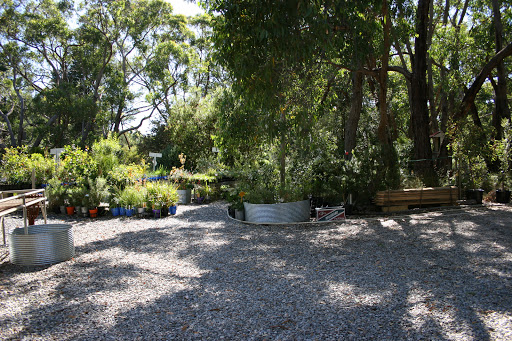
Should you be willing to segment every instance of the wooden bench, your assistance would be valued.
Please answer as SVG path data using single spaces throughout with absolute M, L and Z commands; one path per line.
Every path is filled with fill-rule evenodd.
M 44 189 L 28 189 L 26 190 L 14 190 L 0 191 L 0 223 L 2 230 L 4 246 L 6 244 L 4 216 L 13 212 L 19 209 L 23 210 L 24 227 L 27 229 L 27 210 L 34 208 L 38 211 L 40 206 L 42 212 L 45 224 L 47 220 L 46 211 L 46 198 Z
M 414 189 L 393 190 L 381 191 L 377 192 L 374 202 L 377 206 L 381 206 L 384 212 L 391 212 L 409 209 L 412 205 L 414 207 L 447 206 L 452 206 L 457 204 L 458 194 L 458 189 L 455 185 L 448 187 L 429 187 Z

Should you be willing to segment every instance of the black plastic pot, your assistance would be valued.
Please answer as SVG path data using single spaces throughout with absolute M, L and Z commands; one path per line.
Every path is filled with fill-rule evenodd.
M 353 213 L 353 205 L 351 204 L 345 204 L 344 206 L 345 210 L 345 214 L 348 215 L 354 214 Z
M 497 191 L 496 189 L 496 201 L 499 203 L 510 203 L 511 191 L 498 189 Z
M 477 204 L 482 204 L 483 195 L 484 191 L 483 189 L 468 189 L 470 190 L 466 190 L 466 199 L 469 200 L 475 200 Z

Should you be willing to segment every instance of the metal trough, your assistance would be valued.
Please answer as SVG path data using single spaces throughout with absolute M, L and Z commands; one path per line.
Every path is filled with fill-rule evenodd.
M 310 215 L 310 202 L 308 199 L 303 201 L 273 204 L 258 204 L 244 203 L 245 215 L 245 220 L 249 222 L 264 223 L 278 223 L 305 222 L 309 221 Z
M 41 265 L 47 265 L 56 263 L 70 259 L 75 255 L 75 251 L 72 230 L 72 226 L 68 224 L 44 224 L 40 225 L 33 225 L 26 228 L 17 228 L 11 231 L 8 236 L 10 259 L 13 264 L 30 266 Z

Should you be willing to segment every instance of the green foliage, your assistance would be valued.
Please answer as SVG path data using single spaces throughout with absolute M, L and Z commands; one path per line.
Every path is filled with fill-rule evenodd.
M 133 164 L 129 165 L 125 165 L 121 164 L 109 172 L 106 178 L 110 186 L 115 188 L 124 189 L 125 186 L 131 185 L 142 179 L 145 173 L 145 169 L 144 164 L 140 165 Z
M 322 197 L 325 201 L 331 205 L 339 204 L 348 200 L 348 195 L 352 194 L 354 202 L 367 203 L 377 190 L 385 188 L 384 178 L 380 172 L 382 165 L 378 160 L 381 160 L 377 146 L 368 146 L 368 148 L 362 149 L 354 152 L 351 159 L 347 160 L 340 156 L 321 151 L 314 160 L 311 167 L 312 195 L 318 197 Z
M 180 163 L 179 162 L 179 153 L 178 149 L 179 148 L 174 145 L 167 145 L 162 151 L 162 158 L 158 159 L 157 158 L 158 165 L 165 168 L 166 169 L 171 169 L 174 167 L 179 167 Z
M 27 184 L 31 183 L 33 169 L 35 171 L 36 183 L 45 183 L 52 178 L 55 168 L 55 164 L 51 156 L 44 156 L 38 153 L 29 154 L 28 147 L 20 147 L 6 148 L 1 160 L 0 173 L 8 184 L 18 184 L 23 183 Z
M 188 169 L 196 169 L 197 161 L 202 158 L 211 155 L 214 144 L 212 138 L 216 131 L 215 126 L 217 118 L 212 105 L 213 100 L 210 95 L 202 98 L 195 94 L 186 101 L 182 101 L 177 103 L 173 106 L 172 113 L 167 120 L 167 124 L 165 129 L 166 141 L 172 141 L 172 145 L 165 146 L 169 160 L 175 164 L 177 160 L 176 155 L 178 151 L 186 155 L 188 160 Z
M 90 178 L 88 180 L 88 185 L 89 189 L 87 195 L 88 193 L 88 206 L 91 208 L 97 207 L 101 204 L 99 203 L 108 201 L 110 193 L 108 184 L 106 179 L 102 177 L 98 177 L 94 179 Z
M 48 181 L 48 185 L 45 189 L 45 192 L 48 198 L 50 207 L 55 207 L 64 206 L 65 201 L 66 197 L 66 188 L 61 182 L 58 178 L 54 177 Z
M 91 156 L 97 165 L 98 169 L 98 174 L 105 176 L 111 171 L 119 165 L 119 155 L 122 149 L 121 145 L 119 141 L 114 135 L 110 134 L 106 139 L 101 139 L 97 141 L 93 144 L 91 152 Z
M 244 203 L 244 198 L 246 193 L 242 191 L 240 186 L 221 185 L 220 189 L 222 197 L 229 203 L 232 208 L 240 210 L 244 208 L 243 201 Z
M 490 181 L 490 174 L 487 167 L 486 159 L 491 160 L 493 152 L 490 145 L 487 141 L 486 132 L 480 128 L 471 126 L 468 120 L 460 122 L 458 126 L 453 126 L 447 135 L 452 138 L 449 146 L 452 152 L 453 158 L 456 163 L 458 174 L 461 184 L 463 188 L 471 189 L 480 188 L 489 189 Z
M 87 150 L 83 150 L 79 147 L 74 146 L 65 146 L 64 151 L 60 156 L 61 158 L 58 174 L 60 179 L 65 182 L 72 182 L 83 183 L 90 177 L 96 177 L 98 168 L 95 160 L 91 156 Z
M 262 161 L 252 165 L 246 165 L 240 170 L 238 176 L 239 182 L 238 186 L 240 190 L 246 193 L 245 200 L 249 202 L 261 204 L 266 203 L 274 203 L 278 201 L 279 174 L 277 169 L 273 163 L 266 161 Z
M 512 126 L 509 119 L 502 119 L 503 139 L 495 141 L 491 146 L 493 150 L 493 159 L 499 162 L 500 166 L 500 170 L 499 179 L 500 180 L 502 189 L 504 188 L 508 189 L 512 188 L 512 174 L 511 170 L 512 154 Z
M 193 188 L 193 184 L 192 173 L 185 169 L 185 164 L 188 157 L 182 153 L 179 156 L 181 166 L 179 168 L 173 167 L 169 175 L 169 180 L 174 183 L 175 186 L 180 190 L 190 189 Z
M 82 205 L 82 201 L 87 192 L 87 190 L 84 186 L 80 185 L 66 185 L 66 196 L 65 201 L 67 206 L 72 206 L 74 207 Z
M 123 207 L 142 207 L 141 203 L 145 201 L 144 192 L 140 190 L 138 186 L 131 185 L 126 187 L 120 192 L 119 197 L 119 205 Z
M 172 182 L 181 190 L 192 188 L 193 188 L 193 182 L 192 173 L 186 170 L 182 169 L 178 169 L 174 168 L 171 172 L 169 177 Z
M 160 166 L 155 170 L 156 171 L 151 173 L 152 176 L 165 176 L 170 172 L 167 169 L 162 166 Z
M 156 182 L 150 182 L 146 184 L 146 196 L 147 206 L 153 209 L 160 209 L 163 207 L 169 207 L 176 204 L 179 198 L 177 192 L 177 188 L 174 184 L 167 182 L 161 181 Z

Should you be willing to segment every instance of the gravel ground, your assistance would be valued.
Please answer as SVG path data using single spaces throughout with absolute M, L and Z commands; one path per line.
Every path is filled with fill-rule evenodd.
M 94 220 L 53 215 L 48 222 L 73 224 L 76 252 L 74 259 L 47 267 L 23 267 L 10 264 L 7 258 L 0 262 L 0 340 L 188 340 L 440 340 L 512 340 L 512 207 L 499 205 L 366 219 L 350 219 L 342 223 L 322 225 L 267 226 L 242 224 L 227 217 L 225 203 L 215 203 L 207 206 L 179 206 L 177 216 L 158 219 L 103 217 Z M 20 217 L 9 216 L 6 225 L 13 228 L 22 224 Z

